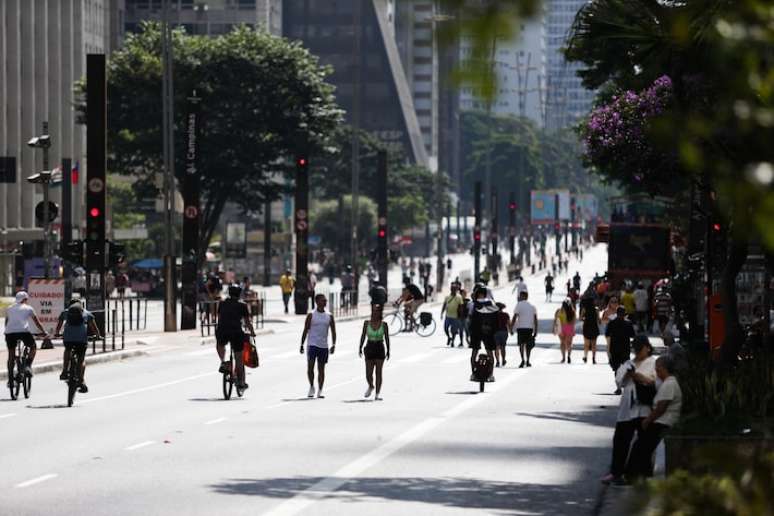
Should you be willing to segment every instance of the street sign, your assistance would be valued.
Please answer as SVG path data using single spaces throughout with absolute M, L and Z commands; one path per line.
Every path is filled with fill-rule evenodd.
M 88 182 L 88 187 L 89 191 L 93 193 L 97 193 L 101 192 L 104 188 L 104 182 L 100 177 L 91 178 Z
M 53 334 L 58 323 L 58 319 L 65 306 L 65 279 L 54 279 L 30 278 L 28 285 L 29 303 L 31 307 L 35 309 L 37 316 L 46 332 Z
M 311 246 L 319 246 L 321 243 L 321 236 L 319 235 L 310 235 L 308 238 L 308 244 Z
M 225 256 L 229 258 L 242 258 L 246 257 L 247 237 L 246 223 L 242 222 L 228 222 L 226 225 Z
M 308 223 L 304 220 L 298 220 L 296 224 L 296 227 L 298 231 L 304 231 L 308 229 Z
M 58 216 L 59 212 L 59 208 L 57 204 L 52 201 L 48 201 L 48 223 L 53 222 Z M 37 223 L 44 224 L 45 201 L 41 201 L 36 205 L 35 210 L 35 216 Z
M 198 215 L 198 208 L 195 206 L 186 206 L 184 210 L 184 214 L 186 218 L 191 219 L 195 219 Z

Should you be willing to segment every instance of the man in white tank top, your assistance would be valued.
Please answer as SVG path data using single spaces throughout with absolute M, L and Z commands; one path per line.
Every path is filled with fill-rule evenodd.
M 325 312 L 327 301 L 323 293 L 315 296 L 316 309 L 307 316 L 301 340 L 300 353 L 304 354 L 304 344 L 308 335 L 307 368 L 307 374 L 310 385 L 308 395 L 309 399 L 315 396 L 314 377 L 314 365 L 316 360 L 318 371 L 318 383 L 317 398 L 324 398 L 323 389 L 325 374 L 325 366 L 328 360 L 329 353 L 328 344 L 328 336 L 329 328 L 332 338 L 332 345 L 330 349 L 330 354 L 335 353 L 336 337 L 335 323 L 332 314 Z

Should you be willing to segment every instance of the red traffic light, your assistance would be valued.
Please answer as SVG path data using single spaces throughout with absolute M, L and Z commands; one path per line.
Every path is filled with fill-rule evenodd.
M 307 158 L 303 157 L 301 157 L 297 159 L 297 164 L 298 166 L 303 168 L 307 166 L 308 165 L 308 161 Z
M 514 202 L 510 202 L 509 205 L 509 209 L 512 210 L 516 210 L 517 208 L 517 204 Z
M 477 233 L 474 233 L 474 240 L 476 241 L 480 241 L 481 239 L 481 234 L 479 232 L 475 232 Z
M 712 229 L 716 232 L 720 232 L 721 230 L 721 224 L 719 223 L 713 223 Z
M 384 238 L 386 235 L 386 231 L 383 229 L 379 229 L 378 232 L 378 237 L 380 238 Z
M 99 208 L 95 207 L 94 207 L 90 209 L 89 213 L 92 218 L 96 218 L 99 217 L 101 212 Z

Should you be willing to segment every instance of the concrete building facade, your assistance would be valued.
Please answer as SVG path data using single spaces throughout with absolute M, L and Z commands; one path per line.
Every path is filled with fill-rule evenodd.
M 85 76 L 86 58 L 87 53 L 110 53 L 122 4 L 116 0 L 0 0 L 0 155 L 13 169 L 11 175 L 15 182 L 0 183 L 0 225 L 3 235 L 0 245 L 7 250 L 15 249 L 19 241 L 41 239 L 42 231 L 35 229 L 34 207 L 42 198 L 41 188 L 26 181 L 27 177 L 43 169 L 42 151 L 26 146 L 29 139 L 43 133 L 43 124 L 47 121 L 51 144 L 49 151 L 49 169 L 59 167 L 63 158 L 69 158 L 78 165 L 83 179 L 88 165 L 85 154 L 85 126 L 76 124 L 74 83 Z M 83 213 L 84 187 L 82 179 L 73 189 L 73 224 L 75 236 L 85 223 Z M 61 205 L 61 188 L 52 187 L 51 199 Z M 69 170 L 63 176 L 69 179 Z
M 521 21 L 518 35 L 511 41 L 495 41 L 494 64 L 498 81 L 497 97 L 491 106 L 493 114 L 520 116 L 528 117 L 541 127 L 545 125 L 546 87 L 547 80 L 546 21 L 544 15 L 534 19 Z M 486 110 L 487 106 L 471 87 L 463 87 L 460 94 L 460 105 L 462 110 Z M 462 60 L 470 58 L 471 50 L 469 40 L 463 39 L 460 46 L 460 55 Z
M 589 112 L 595 96 L 595 91 L 585 89 L 576 73 L 582 66 L 578 63 L 570 63 L 566 62 L 560 50 L 565 46 L 571 26 L 578 11 L 589 0 L 547 0 L 546 8 L 547 12 L 546 38 L 548 74 L 546 105 L 547 119 L 547 127 L 551 129 L 560 129 L 571 125 L 577 122 Z

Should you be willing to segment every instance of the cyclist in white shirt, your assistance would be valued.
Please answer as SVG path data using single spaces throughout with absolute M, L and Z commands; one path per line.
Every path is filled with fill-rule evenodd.
M 27 375 L 32 376 L 31 368 L 36 352 L 36 342 L 30 330 L 30 320 L 34 323 L 42 334 L 47 334 L 39 320 L 34 309 L 28 305 L 29 295 L 24 291 L 19 291 L 15 297 L 15 303 L 7 309 L 4 333 L 8 352 L 8 360 L 7 364 L 9 384 L 12 382 L 14 365 L 16 360 L 16 346 L 19 341 L 23 342 L 29 353 L 27 361 L 23 366 Z

